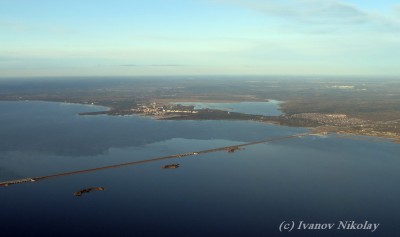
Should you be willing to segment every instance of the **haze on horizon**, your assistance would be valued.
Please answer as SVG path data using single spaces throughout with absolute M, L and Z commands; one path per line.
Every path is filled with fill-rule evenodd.
M 400 76 L 400 4 L 393 0 L 369 1 L 355 0 L 171 0 L 131 1 L 127 0 L 109 1 L 90 0 L 84 1 L 72 0 L 66 1 L 36 0 L 1 0 L 0 5 L 0 77 L 53 76 L 108 76 L 167 75 L 262 75 L 266 74 L 297 75 L 315 74 L 336 75 Z

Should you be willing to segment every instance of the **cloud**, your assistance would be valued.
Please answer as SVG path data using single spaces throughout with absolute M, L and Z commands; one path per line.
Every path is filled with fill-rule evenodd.
M 396 17 L 400 18 L 400 4 L 396 4 L 398 5 L 393 6 L 394 14 L 395 12 Z
M 220 0 L 220 2 L 237 4 L 263 13 L 270 16 L 282 17 L 291 20 L 297 20 L 306 22 L 321 23 L 339 23 L 346 22 L 361 23 L 368 19 L 368 15 L 364 12 L 352 5 L 335 1 L 319 0 L 278 0 L 263 1 L 259 0 Z
M 0 29 L 3 29 L 8 30 L 14 32 L 30 32 L 34 30 L 32 27 L 27 24 L 21 23 L 22 22 L 12 21 L 0 21 Z
M 52 24 L 50 23 L 46 25 L 33 25 L 25 22 L 17 21 L 0 21 L 0 30 L 4 30 L 9 31 L 14 33 L 35 34 L 39 33 L 44 34 L 42 33 L 48 34 L 65 36 L 66 35 L 76 34 L 78 32 L 74 30 L 69 28 L 62 25 Z
M 185 65 L 177 64 L 149 64 L 145 65 L 139 64 L 123 64 L 118 66 L 125 67 L 181 67 Z
M 256 11 L 270 17 L 278 18 L 299 27 L 292 30 L 312 30 L 318 33 L 322 33 L 340 31 L 356 31 L 377 30 L 381 32 L 400 33 L 400 26 L 399 22 L 389 17 L 366 11 L 359 8 L 355 5 L 335 0 L 270 0 L 266 1 L 258 0 L 214 0 L 221 3 L 233 4 Z

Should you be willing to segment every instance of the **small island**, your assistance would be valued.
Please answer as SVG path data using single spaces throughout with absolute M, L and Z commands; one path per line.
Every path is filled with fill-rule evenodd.
M 82 189 L 82 190 L 75 192 L 74 191 L 74 195 L 79 197 L 86 193 L 88 193 L 94 191 L 103 191 L 106 189 L 102 187 L 92 187 L 90 188 Z

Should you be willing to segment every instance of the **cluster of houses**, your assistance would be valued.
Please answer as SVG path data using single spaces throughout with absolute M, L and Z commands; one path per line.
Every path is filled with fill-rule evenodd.
M 148 114 L 159 115 L 167 113 L 189 113 L 193 114 L 198 113 L 198 111 L 190 109 L 179 109 L 178 105 L 174 105 L 168 104 L 169 105 L 159 104 L 158 104 L 154 102 L 149 105 L 146 105 L 138 104 L 138 108 L 132 110 L 137 113 L 144 113 Z

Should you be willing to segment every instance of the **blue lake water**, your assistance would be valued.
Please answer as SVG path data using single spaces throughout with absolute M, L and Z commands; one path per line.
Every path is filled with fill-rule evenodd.
M 202 109 L 212 109 L 249 114 L 257 115 L 272 116 L 277 116 L 283 114 L 279 109 L 279 105 L 282 101 L 270 100 L 267 102 L 250 102 L 228 103 L 214 103 L 192 102 L 178 102 L 174 104 L 191 105 L 195 107 L 193 108 L 199 110 Z
M 322 137 L 309 136 L 294 139 L 250 146 L 234 153 L 219 152 L 134 166 L 58 178 L 0 188 L 0 202 L 2 206 L 0 214 L 1 236 L 399 236 L 400 192 L 398 188 L 400 160 L 400 145 L 394 143 L 347 139 L 334 136 Z M 273 137 L 280 137 L 307 131 L 301 128 L 282 127 L 254 122 L 224 121 L 162 121 L 136 116 L 113 117 L 109 116 L 78 116 L 78 112 L 104 110 L 100 107 L 69 104 L 38 102 L 0 102 L 0 181 L 146 159 L 172 154 L 213 148 Z M 336 223 L 341 220 L 369 221 L 382 224 L 375 233 L 360 230 L 334 231 L 295 231 L 289 234 L 280 233 L 278 228 L 281 221 L 292 221 L 323 222 Z M 74 197 L 73 192 L 92 186 L 106 187 L 106 191 L 96 191 L 80 197 Z M 162 170 L 161 165 L 179 163 L 182 167 L 172 170 Z

